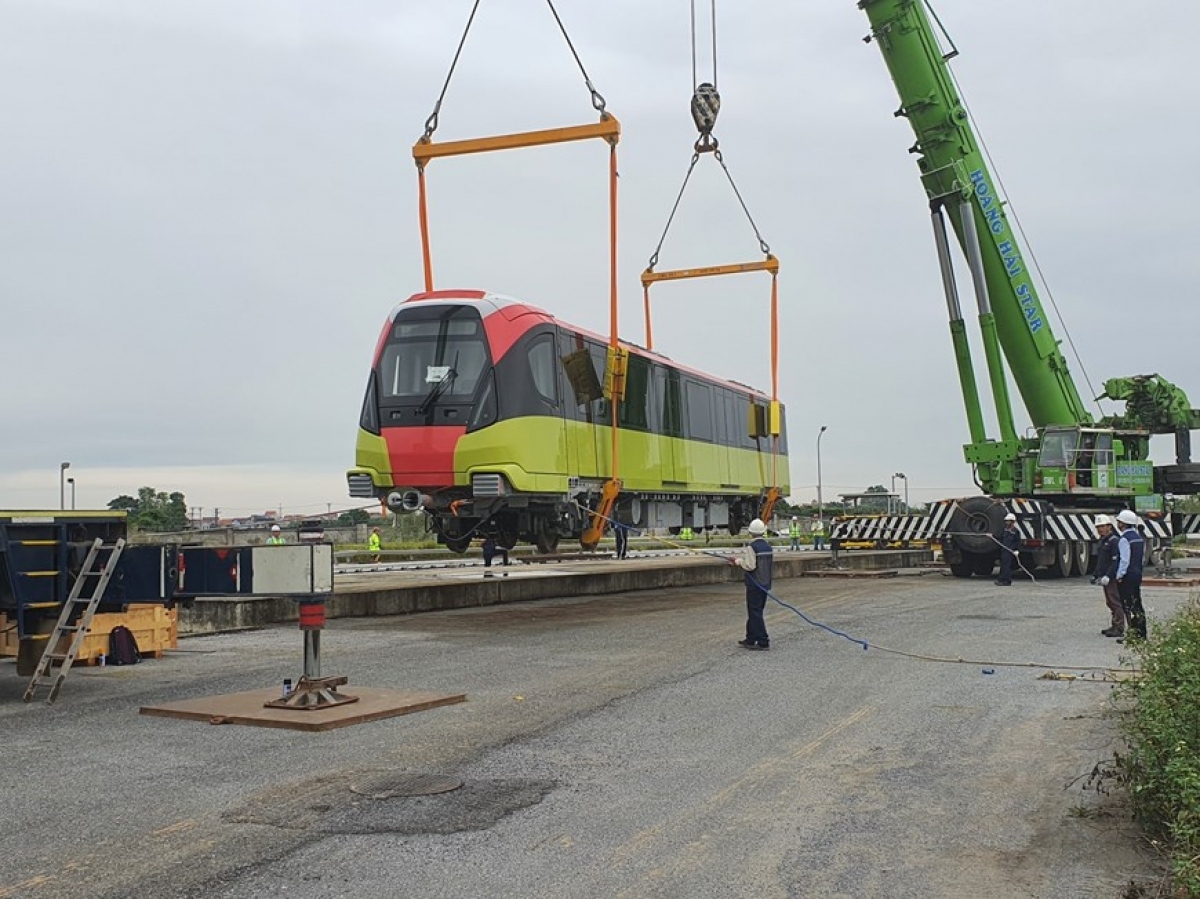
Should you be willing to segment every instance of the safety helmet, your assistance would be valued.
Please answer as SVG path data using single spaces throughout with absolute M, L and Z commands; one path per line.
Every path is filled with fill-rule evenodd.
M 748 529 L 749 533 L 756 536 L 764 534 L 767 528 L 761 519 L 756 518 L 750 522 Z
M 1117 521 L 1127 525 L 1137 525 L 1139 522 L 1138 516 L 1132 510 L 1124 509 L 1119 512 L 1117 516 Z
M 1107 515 L 1102 514 L 1095 516 L 1094 523 L 1095 527 L 1106 526 L 1112 527 L 1113 523 L 1111 517 Z
M 1004 521 L 1016 521 L 1017 519 L 1016 515 L 1012 512 L 1008 512 L 1004 517 Z
M 271 531 L 276 533 L 281 531 L 281 529 L 279 525 L 274 525 L 271 527 Z

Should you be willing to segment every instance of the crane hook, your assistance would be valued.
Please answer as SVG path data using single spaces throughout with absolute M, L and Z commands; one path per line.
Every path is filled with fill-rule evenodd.
M 690 104 L 692 117 L 700 135 L 695 147 L 696 152 L 709 152 L 717 149 L 718 143 L 712 134 L 720 108 L 720 96 L 714 84 L 703 82 L 696 87 Z

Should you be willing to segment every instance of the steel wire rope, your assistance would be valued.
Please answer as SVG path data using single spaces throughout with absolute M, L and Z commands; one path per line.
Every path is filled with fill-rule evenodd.
M 777 604 L 795 614 L 810 625 L 858 645 L 865 651 L 873 649 L 879 652 L 917 660 L 948 664 L 967 664 L 976 666 L 1041 669 L 1052 672 L 1057 670 L 1108 672 L 1123 674 L 1139 674 L 1139 669 L 1094 665 L 1053 665 L 1037 662 L 1006 662 L 914 653 L 877 644 L 854 636 L 811 617 L 795 606 L 781 599 L 770 590 L 751 578 L 755 585 Z M 724 564 L 737 565 L 736 559 L 716 550 L 702 550 L 652 534 L 648 534 L 645 529 L 639 529 L 608 519 L 611 524 L 641 536 L 648 536 L 659 543 L 696 555 L 720 561 Z M 572 502 L 587 514 L 596 514 L 577 501 Z
M 428 141 L 438 127 L 440 110 L 473 22 L 481 0 L 475 0 L 442 88 L 433 110 L 425 124 L 424 140 Z
M 1101 418 L 1104 411 L 1086 366 L 1076 346 L 1070 329 L 1062 314 L 1050 285 L 1045 276 L 1036 253 L 1025 232 L 1019 215 L 1009 196 L 998 168 L 985 140 L 981 128 L 966 99 L 954 71 L 947 63 L 944 67 L 957 92 L 959 101 L 973 125 L 981 149 L 992 171 L 1004 198 L 1004 203 L 1009 207 L 1018 232 L 1033 263 L 1034 268 L 1048 298 L 1091 395 L 1091 401 L 1095 406 Z M 953 41 L 933 10 L 928 0 L 923 1 L 953 48 Z M 956 48 L 945 57 L 946 61 L 959 54 Z
M 660 252 L 679 207 L 680 203 L 693 171 L 700 157 L 700 152 L 695 152 L 692 157 L 686 173 L 657 245 L 649 260 L 648 267 L 652 270 L 657 264 Z
M 591 100 L 594 108 L 603 115 L 605 111 L 606 101 L 593 85 L 564 25 L 552 0 L 546 0 L 559 28 L 583 76 L 585 84 L 591 95 Z
M 713 150 L 714 157 L 720 164 L 752 228 L 759 243 L 760 249 L 764 254 L 770 254 L 770 247 L 763 238 L 727 166 L 724 161 L 723 155 L 719 148 Z
M 691 0 L 690 5 L 691 40 L 692 82 L 693 90 L 698 86 L 697 61 L 696 0 Z M 716 0 L 711 0 L 712 59 L 713 74 L 711 83 L 714 89 L 718 88 L 717 77 L 717 36 L 716 13 Z

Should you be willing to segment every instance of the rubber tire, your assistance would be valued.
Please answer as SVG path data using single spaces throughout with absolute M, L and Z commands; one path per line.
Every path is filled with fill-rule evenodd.
M 1047 568 L 1048 577 L 1055 579 L 1069 577 L 1074 565 L 1073 559 L 1075 554 L 1073 541 L 1056 541 L 1054 551 L 1054 559 Z
M 1074 545 L 1075 549 L 1075 558 L 1071 576 L 1087 576 L 1090 571 L 1090 544 L 1086 541 L 1076 541 Z
M 972 564 L 970 560 L 966 559 L 959 562 L 950 564 L 950 569 L 953 575 L 958 578 L 971 578 L 974 573 Z
M 972 555 L 968 557 L 974 575 L 981 577 L 991 577 L 995 569 L 997 560 L 993 557 L 981 555 Z
M 977 554 L 992 556 L 996 553 L 998 539 L 1003 529 L 1007 509 L 1003 504 L 985 496 L 975 496 L 959 500 L 948 528 L 954 535 L 955 545 L 963 552 L 964 558 Z

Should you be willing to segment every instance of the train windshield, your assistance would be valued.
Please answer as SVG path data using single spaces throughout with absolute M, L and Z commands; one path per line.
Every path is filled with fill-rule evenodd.
M 431 317 L 398 316 L 380 360 L 379 377 L 381 400 L 417 401 L 424 405 L 444 400 L 459 402 L 470 400 L 488 367 L 488 357 L 481 318 L 472 308 L 450 307 Z

